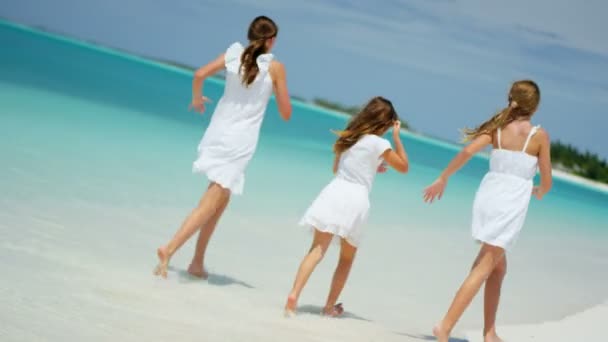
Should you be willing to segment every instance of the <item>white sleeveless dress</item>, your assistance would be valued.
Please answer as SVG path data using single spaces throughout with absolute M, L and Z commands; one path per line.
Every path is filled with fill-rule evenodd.
M 341 155 L 335 178 L 324 188 L 305 213 L 300 221 L 300 225 L 311 228 L 343 238 L 354 247 L 358 247 L 362 236 L 362 228 L 367 219 L 370 206 L 369 195 L 378 168 L 382 161 L 382 153 L 391 148 L 390 141 L 372 134 L 363 136 L 360 140 Z
M 501 129 L 497 130 L 498 148 L 491 151 L 489 172 L 484 177 L 476 194 L 473 207 L 472 235 L 475 240 L 508 250 L 513 246 L 523 226 L 532 194 L 533 184 L 533 179 L 537 171 L 538 164 L 537 157 L 525 153 L 531 138 L 537 131 L 539 126 L 532 128 L 521 151 L 504 150 L 501 146 Z
M 230 45 L 225 54 L 226 79 L 224 93 L 216 107 L 208 127 L 198 147 L 198 157 L 193 164 L 193 173 L 205 173 L 210 182 L 214 182 L 236 194 L 242 194 L 244 186 L 244 172 L 256 149 L 260 130 L 266 108 L 273 89 L 273 83 L 269 73 L 269 67 L 273 58 L 273 54 L 262 54 L 257 59 L 259 74 L 253 83 L 246 87 L 242 82 L 241 71 L 241 58 L 244 48 L 239 42 Z

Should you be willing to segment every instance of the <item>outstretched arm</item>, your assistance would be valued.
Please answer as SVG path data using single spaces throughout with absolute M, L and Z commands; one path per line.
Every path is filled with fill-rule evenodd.
M 449 178 L 452 175 L 466 164 L 471 158 L 475 154 L 483 149 L 487 146 L 492 143 L 492 136 L 487 133 L 476 138 L 468 145 L 463 148 L 450 162 L 435 182 L 424 190 L 424 201 L 432 203 L 437 196 L 437 199 L 441 199 Z
M 196 111 L 202 113 L 205 111 L 205 103 L 210 101 L 209 99 L 202 95 L 202 90 L 205 79 L 219 72 L 225 67 L 224 54 L 222 54 L 206 65 L 200 68 L 194 73 L 194 77 L 192 83 L 192 101 L 190 107 Z
M 272 61 L 269 69 L 273 82 L 273 87 L 278 108 L 280 114 L 282 118 L 286 121 L 290 119 L 292 112 L 292 108 L 288 91 L 287 86 L 286 76 L 286 72 L 285 68 L 283 64 L 277 61 Z

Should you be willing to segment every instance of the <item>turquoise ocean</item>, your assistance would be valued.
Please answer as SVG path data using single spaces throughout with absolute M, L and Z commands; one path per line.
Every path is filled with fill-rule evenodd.
M 6 336 L 37 337 L 35 330 L 53 326 L 51 338 L 75 337 L 90 338 L 108 332 L 100 327 L 70 335 L 57 328 L 86 317 L 103 322 L 111 321 L 110 306 L 128 316 L 143 314 L 125 307 L 137 307 L 144 299 L 126 285 L 158 281 L 151 276 L 155 248 L 170 237 L 207 186 L 206 178 L 190 173 L 197 147 L 214 109 L 212 104 L 204 115 L 188 112 L 192 72 L 145 59 L 0 21 L 0 162 L 0 254 L 3 279 L 0 285 L 0 321 L 7 323 Z M 486 156 L 477 156 L 451 180 L 443 200 L 430 206 L 422 202 L 422 191 L 459 150 L 455 145 L 404 132 L 403 141 L 411 161 L 410 172 L 404 176 L 393 171 L 378 176 L 372 192 L 371 216 L 353 273 L 343 297 L 352 312 L 390 328 L 430 326 L 443 312 L 478 250 L 470 235 L 471 204 L 478 185 L 489 165 Z M 256 155 L 247 170 L 244 196 L 234 197 L 212 243 L 208 265 L 218 284 L 233 285 L 244 298 L 263 296 L 262 301 L 279 312 L 300 260 L 310 243 L 309 233 L 296 226 L 300 216 L 331 177 L 333 135 L 329 130 L 343 128 L 348 117 L 295 101 L 292 121 L 282 122 L 273 99 L 268 107 Z M 608 299 L 608 192 L 557 178 L 553 189 L 542 201 L 532 200 L 527 222 L 510 259 L 500 320 L 506 323 L 527 323 L 562 318 Z M 336 257 L 333 250 L 312 278 L 302 301 L 322 305 Z M 190 243 L 174 258 L 174 277 L 186 268 L 194 245 Z M 223 81 L 212 79 L 205 84 L 205 94 L 217 103 L 223 91 Z M 480 301 L 464 316 L 463 325 L 476 328 L 480 323 Z M 37 320 L 32 329 L 22 319 L 27 316 Z M 96 308 L 82 313 L 77 308 L 82 306 Z M 542 124 L 542 110 L 534 120 Z M 75 295 L 61 301 L 67 291 Z M 133 300 L 126 305 L 121 295 Z M 407 113 L 407 108 L 397 108 L 398 112 Z

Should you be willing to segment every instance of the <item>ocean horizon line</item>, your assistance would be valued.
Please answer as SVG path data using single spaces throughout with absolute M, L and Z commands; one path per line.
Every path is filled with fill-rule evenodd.
M 186 76 L 191 77 L 193 72 L 192 67 L 181 63 L 135 53 L 121 48 L 113 47 L 93 41 L 80 39 L 42 27 L 37 27 L 19 23 L 0 17 L 0 25 L 13 29 L 48 38 L 57 41 L 136 62 Z M 602 193 L 608 194 L 608 184 L 600 182 L 565 171 L 553 168 L 553 173 L 556 178 L 567 183 Z M 463 145 L 455 142 L 427 135 L 423 133 L 402 129 L 401 134 L 415 140 L 453 151 L 459 151 Z M 307 101 L 296 98 L 291 98 L 292 106 L 307 109 L 346 120 L 352 116 L 347 113 L 326 108 Z M 224 86 L 225 81 L 218 77 L 211 77 L 205 81 Z M 489 160 L 489 153 L 481 152 L 475 157 Z

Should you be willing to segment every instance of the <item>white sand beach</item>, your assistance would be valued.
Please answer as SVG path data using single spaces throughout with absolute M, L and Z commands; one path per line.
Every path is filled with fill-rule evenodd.
M 0 55 L 0 76 L 11 75 L 13 81 L 0 81 L 0 157 L 0 341 L 239 341 L 256 342 L 279 341 L 432 341 L 431 327 L 441 318 L 479 249 L 470 237 L 470 214 L 472 197 L 487 163 L 453 177 L 445 198 L 431 207 L 422 203 L 420 190 L 439 173 L 433 163 L 450 155 L 443 147 L 405 137 L 408 150 L 429 151 L 430 158 L 414 157 L 407 177 L 392 172 L 379 176 L 372 192 L 372 209 L 364 240 L 342 298 L 347 313 L 340 320 L 319 317 L 336 261 L 336 248 L 331 248 L 302 294 L 298 317 L 284 319 L 282 309 L 298 265 L 310 243 L 310 234 L 295 225 L 306 207 L 331 177 L 331 155 L 326 136 L 313 134 L 342 126 L 344 122 L 299 106 L 292 127 L 280 122 L 276 113 L 270 112 L 256 157 L 248 170 L 245 196 L 233 199 L 213 238 L 207 255 L 208 281 L 190 278 L 186 271 L 196 241 L 190 240 L 174 257 L 167 281 L 153 276 L 157 247 L 168 241 L 207 185 L 202 177 L 190 174 L 191 164 L 204 124 L 191 114 L 174 110 L 188 102 L 178 97 L 161 98 L 170 90 L 188 97 L 189 77 L 129 59 L 37 38 L 25 39 L 0 31 L 23 44 L 23 49 Z M 499 316 L 499 332 L 508 341 L 572 342 L 605 341 L 602 324 L 608 315 L 608 266 L 606 197 L 602 193 L 557 182 L 555 188 L 542 202 L 534 200 L 521 238 L 510 257 Z M 453 342 L 478 341 L 482 323 L 481 295 L 477 297 L 455 329 Z M 40 52 L 56 57 L 53 67 L 37 72 Z M 219 95 L 221 84 L 209 83 L 207 93 Z M 102 62 L 114 72 L 96 69 Z M 88 73 L 71 70 L 75 63 Z M 141 78 L 132 77 L 133 68 Z
M 448 281 L 429 281 L 428 276 L 416 273 L 417 267 L 405 264 L 400 259 L 386 268 L 390 273 L 385 274 L 367 260 L 371 253 L 382 254 L 374 244 L 364 253 L 343 298 L 347 312 L 344 318 L 330 319 L 318 315 L 325 296 L 336 255 L 332 252 L 314 275 L 302 298 L 299 316 L 288 319 L 282 317 L 282 307 L 299 257 L 308 242 L 288 240 L 289 228 L 271 238 L 263 229 L 251 229 L 250 220 L 241 220 L 235 215 L 228 215 L 210 251 L 210 279 L 203 281 L 189 277 L 185 271 L 193 245 L 189 244 L 175 257 L 168 281 L 153 277 L 154 247 L 171 233 L 175 220 L 183 214 L 181 208 L 152 208 L 145 204 L 132 204 L 124 208 L 87 201 L 84 193 L 62 203 L 2 201 L 0 230 L 5 238 L 0 244 L 0 271 L 5 275 L 0 287 L 0 341 L 202 341 L 432 341 L 429 331 L 434 318 L 439 318 L 457 284 L 451 275 Z M 499 330 L 507 341 L 603 341 L 603 325 L 608 313 L 608 306 L 603 305 L 554 321 L 520 325 L 500 325 Z M 475 304 L 456 331 L 453 341 L 480 341 L 478 330 L 461 330 L 480 323 L 479 303 Z M 503 316 L 518 316 L 514 311 L 537 305 L 533 298 L 543 295 L 532 287 L 528 293 L 517 291 L 527 301 L 525 305 L 515 302 L 513 293 L 506 292 Z M 429 269 L 436 273 L 441 260 L 429 260 Z M 465 260 L 452 260 L 457 274 L 466 271 L 458 265 Z M 516 282 L 524 281 L 522 275 L 515 271 Z M 399 269 L 415 271 L 390 274 Z M 419 241 L 420 236 L 410 235 L 411 240 Z M 285 242 L 278 247 L 274 239 Z M 164 215 L 149 215 L 160 211 Z M 421 249 L 418 254 L 428 257 Z
M 605 330 L 605 326 L 608 315 L 608 303 L 605 303 L 576 314 L 572 315 L 560 320 L 541 323 L 540 324 L 513 326 L 505 326 L 500 328 L 502 338 L 506 341 L 519 341 L 523 342 L 530 341 L 562 341 L 566 342 L 583 341 L 604 341 L 607 339 Z M 466 334 L 468 341 L 472 342 L 483 341 L 478 332 L 470 332 Z

